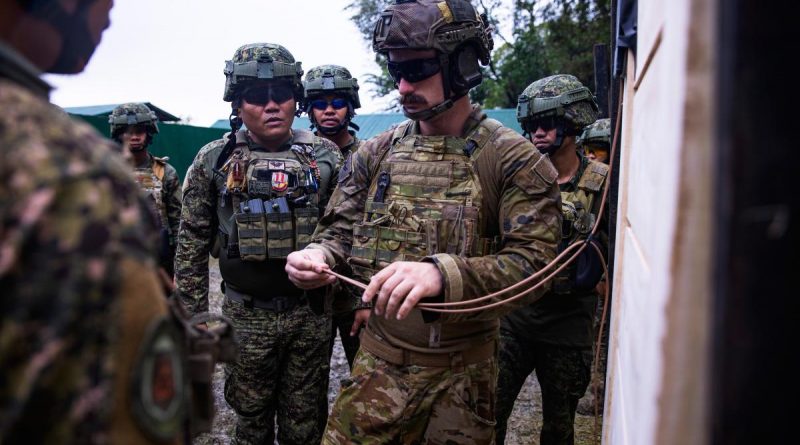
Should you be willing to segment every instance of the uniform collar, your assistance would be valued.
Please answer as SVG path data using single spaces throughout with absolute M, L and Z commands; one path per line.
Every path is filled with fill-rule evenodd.
M 578 151 L 576 151 L 577 156 L 579 157 L 580 163 L 575 175 L 567 182 L 559 185 L 560 191 L 567 192 L 571 192 L 577 189 L 579 182 L 590 162 L 589 158 L 588 158 Z
M 49 94 L 52 88 L 49 84 L 40 78 L 41 71 L 37 68 L 14 49 L 0 40 L 0 78 L 8 79 L 24 88 L 45 99 L 49 99 Z

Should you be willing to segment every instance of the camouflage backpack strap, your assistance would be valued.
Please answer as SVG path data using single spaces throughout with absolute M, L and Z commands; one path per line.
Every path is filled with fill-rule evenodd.
M 477 157 L 478 155 L 498 129 L 504 126 L 499 121 L 489 118 L 484 118 L 466 138 L 467 142 L 464 150 L 466 155 L 472 158 Z
M 153 160 L 152 169 L 155 175 L 159 180 L 163 182 L 165 173 L 165 168 L 168 158 L 169 157 L 159 157 L 153 156 Z
M 414 123 L 412 120 L 406 120 L 397 125 L 392 132 L 392 136 L 388 144 L 383 147 L 381 147 L 377 153 L 377 160 L 373 164 L 370 177 L 374 179 L 377 175 L 381 164 L 388 153 L 400 140 L 408 134 Z

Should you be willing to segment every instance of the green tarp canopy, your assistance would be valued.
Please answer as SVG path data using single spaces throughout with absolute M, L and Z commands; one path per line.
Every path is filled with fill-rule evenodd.
M 209 142 L 221 138 L 226 131 L 226 129 L 199 127 L 184 125 L 159 123 L 159 133 L 154 137 L 153 144 L 149 147 L 149 151 L 156 156 L 168 156 L 170 164 L 175 167 L 181 180 L 183 180 L 188 168 L 199 150 Z M 109 136 L 108 118 L 104 116 L 100 117 L 77 115 L 72 116 L 83 120 L 95 127 L 102 135 Z

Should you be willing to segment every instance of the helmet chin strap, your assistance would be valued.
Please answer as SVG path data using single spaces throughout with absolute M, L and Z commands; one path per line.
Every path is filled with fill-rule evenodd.
M 439 104 L 428 109 L 416 112 L 409 112 L 404 109 L 403 112 L 406 117 L 412 120 L 417 121 L 425 121 L 430 119 L 450 109 L 454 104 L 454 99 L 447 99 Z
M 565 124 L 556 124 L 556 137 L 553 143 L 549 146 L 543 149 L 538 149 L 540 153 L 550 156 L 558 150 L 563 144 L 566 133 Z

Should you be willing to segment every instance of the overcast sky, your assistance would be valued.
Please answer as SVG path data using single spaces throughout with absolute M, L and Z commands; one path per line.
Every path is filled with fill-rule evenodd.
M 224 85 L 223 62 L 231 58 L 236 48 L 247 43 L 266 42 L 283 44 L 300 62 L 305 70 L 318 65 L 331 63 L 345 66 L 360 80 L 361 113 L 381 112 L 391 99 L 373 99 L 365 80 L 365 73 L 374 73 L 378 70 L 371 47 L 362 38 L 349 18 L 352 13 L 343 9 L 351 0 L 116 0 L 111 13 L 111 25 L 85 71 L 75 76 L 46 75 L 46 80 L 56 87 L 51 96 L 53 102 L 62 107 L 109 104 L 133 101 L 150 102 L 182 118 L 189 118 L 192 125 L 208 126 L 218 119 L 227 119 L 231 106 L 222 100 Z

